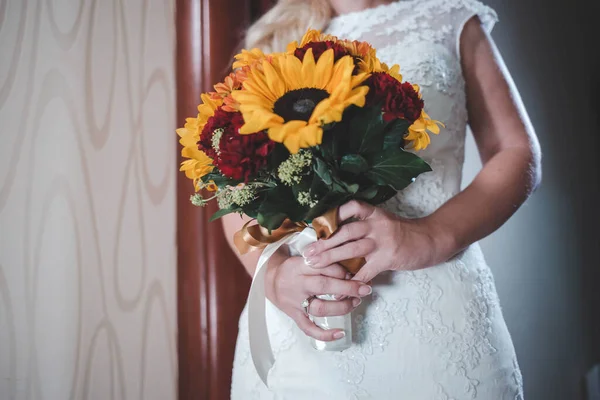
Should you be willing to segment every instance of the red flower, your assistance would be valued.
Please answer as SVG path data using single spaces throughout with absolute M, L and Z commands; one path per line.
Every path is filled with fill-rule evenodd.
M 244 135 L 239 134 L 239 130 L 244 123 L 242 114 L 238 112 L 227 112 L 220 107 L 215 112 L 214 116 L 209 119 L 202 132 L 198 147 L 214 160 L 214 165 L 220 170 L 223 175 L 236 180 L 243 179 L 246 183 L 251 176 L 267 164 L 268 156 L 275 146 L 275 142 L 270 140 L 266 132 Z M 217 140 L 212 140 L 216 130 L 220 136 Z
M 342 45 L 338 43 L 331 41 L 321 41 L 319 42 L 311 42 L 302 47 L 295 50 L 294 54 L 299 60 L 303 61 L 305 55 L 308 49 L 312 49 L 315 61 L 317 61 L 324 52 L 330 49 L 334 49 L 334 61 L 336 61 L 347 55 L 350 55 L 349 51 Z
M 393 119 L 399 118 L 407 120 L 412 124 L 420 117 L 424 104 L 423 100 L 419 98 L 419 94 L 410 83 L 406 82 L 403 83 L 386 73 L 382 72 L 378 72 L 371 75 L 366 82 L 370 89 L 366 101 L 368 106 L 382 104 L 383 116 L 384 120 L 389 121 Z

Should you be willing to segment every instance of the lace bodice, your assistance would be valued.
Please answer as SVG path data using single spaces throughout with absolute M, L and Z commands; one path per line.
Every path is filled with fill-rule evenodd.
M 370 42 L 376 49 L 380 59 L 389 64 L 399 64 L 404 79 L 421 86 L 426 110 L 431 117 L 444 123 L 446 127 L 439 135 L 432 135 L 431 146 L 418 154 L 431 164 L 433 171 L 421 176 L 414 183 L 384 206 L 390 210 L 409 217 L 416 217 L 430 213 L 459 191 L 461 182 L 467 115 L 463 75 L 461 70 L 459 44 L 463 26 L 472 16 L 478 15 L 485 29 L 490 31 L 497 20 L 497 15 L 492 9 L 474 0 L 402 0 L 363 11 L 342 15 L 333 19 L 327 30 L 331 34 L 343 38 Z

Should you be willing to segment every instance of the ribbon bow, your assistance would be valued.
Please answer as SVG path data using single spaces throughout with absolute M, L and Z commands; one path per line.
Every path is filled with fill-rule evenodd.
M 234 238 L 234 243 L 239 253 L 243 255 L 253 251 L 264 249 L 270 244 L 275 243 L 289 235 L 301 232 L 309 226 L 306 222 L 296 222 L 286 219 L 280 227 L 274 230 L 269 233 L 267 229 L 257 224 L 251 225 L 252 220 L 245 224 L 241 230 L 235 233 Z M 338 208 L 335 207 L 312 221 L 312 227 L 316 232 L 318 239 L 326 240 L 336 232 L 339 226 L 338 213 Z M 345 260 L 339 263 L 350 273 L 356 274 L 367 261 L 362 257 Z

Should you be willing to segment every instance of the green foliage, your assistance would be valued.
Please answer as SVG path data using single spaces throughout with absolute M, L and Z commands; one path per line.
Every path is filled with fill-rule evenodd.
M 238 207 L 232 207 L 234 208 L 221 209 L 217 211 L 210 217 L 209 221 L 211 222 L 216 220 L 226 215 L 233 213 L 241 213 L 242 209 Z
M 365 173 L 369 168 L 368 162 L 365 158 L 358 154 L 347 154 L 342 157 L 340 165 L 340 169 L 343 171 L 355 174 Z
M 260 225 L 266 228 L 270 231 L 279 228 L 285 219 L 288 218 L 294 221 L 301 221 L 308 210 L 308 208 L 299 204 L 296 199 L 291 188 L 283 185 L 279 185 L 269 190 L 258 208 L 256 219 Z
M 366 175 L 375 183 L 382 186 L 387 184 L 397 190 L 401 190 L 413 182 L 418 175 L 432 170 L 426 162 L 416 155 L 400 149 L 389 149 L 375 155 L 372 160 L 371 166 Z
M 232 179 L 224 176 L 219 172 L 215 169 L 214 171 L 202 177 L 202 182 L 207 183 L 213 181 L 217 186 L 221 188 L 227 186 L 235 186 L 242 181 Z
M 339 206 L 352 199 L 360 200 L 376 205 L 386 201 L 410 184 L 420 174 L 431 170 L 430 166 L 418 156 L 403 149 L 404 137 L 410 124 L 402 119 L 389 122 L 383 120 L 380 107 L 359 108 L 352 106 L 346 112 L 342 121 L 325 126 L 322 144 L 311 149 L 313 162 L 311 170 L 298 182 L 288 186 L 284 185 L 277 176 L 277 167 L 291 155 L 283 145 L 277 144 L 264 171 L 258 174 L 251 182 L 260 182 L 261 189 L 253 202 L 240 208 L 232 208 L 219 211 L 213 215 L 212 220 L 233 212 L 240 212 L 257 219 L 258 223 L 269 230 L 277 229 L 286 218 L 296 221 L 310 222 L 330 209 Z M 234 186 L 241 183 L 224 177 L 216 170 L 203 178 L 204 182 L 214 181 L 219 187 Z M 299 193 L 308 194 L 319 202 L 313 207 L 298 204 Z
M 407 132 L 410 125 L 408 121 L 400 119 L 398 119 L 389 123 L 385 130 L 384 134 L 383 145 L 383 150 L 394 149 L 398 149 L 403 147 L 404 138 L 404 134 Z
M 323 182 L 326 185 L 330 186 L 333 182 L 332 173 L 333 171 L 324 160 L 320 158 L 316 158 L 314 164 L 314 171 L 317 175 Z
M 335 207 L 343 204 L 350 200 L 351 200 L 352 196 L 348 193 L 336 192 L 329 192 L 324 196 L 320 199 L 316 206 L 310 209 L 306 215 L 304 219 L 308 222 L 312 221 L 315 218 L 322 215 L 329 210 Z
M 347 126 L 346 149 L 346 153 L 365 155 L 380 151 L 383 145 L 383 135 L 386 124 L 383 120 L 380 107 L 371 107 L 358 110 L 349 122 Z

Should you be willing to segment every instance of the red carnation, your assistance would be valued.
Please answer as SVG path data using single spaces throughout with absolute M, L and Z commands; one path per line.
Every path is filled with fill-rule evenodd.
M 250 176 L 266 165 L 268 156 L 275 146 L 274 142 L 269 139 L 266 132 L 244 135 L 239 134 L 239 130 L 244 124 L 242 114 L 238 112 L 227 112 L 218 107 L 213 117 L 209 118 L 201 134 L 199 148 L 204 151 L 214 160 L 214 164 L 224 176 L 237 180 L 249 181 Z M 213 145 L 213 134 L 221 131 L 217 150 Z
M 315 61 L 317 61 L 324 52 L 330 49 L 334 49 L 334 61 L 336 61 L 347 55 L 350 55 L 349 51 L 342 45 L 338 43 L 331 41 L 320 41 L 318 42 L 311 42 L 302 47 L 295 50 L 294 54 L 299 60 L 303 61 L 305 55 L 308 49 L 312 49 Z
M 370 89 L 367 98 L 367 106 L 372 106 L 378 104 L 382 104 L 383 114 L 384 120 L 388 121 L 398 118 L 408 120 L 411 124 L 418 119 L 424 106 L 423 100 L 419 98 L 419 95 L 410 83 L 406 82 L 402 83 L 387 73 L 379 72 L 373 74 L 366 82 Z

